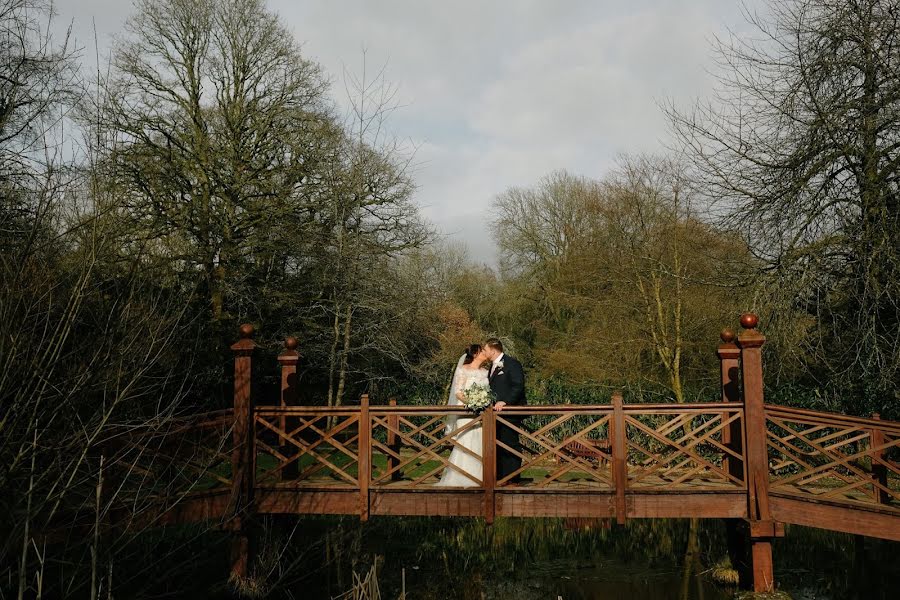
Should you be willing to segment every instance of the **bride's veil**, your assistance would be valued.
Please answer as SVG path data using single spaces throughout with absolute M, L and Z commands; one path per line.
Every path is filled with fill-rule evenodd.
M 453 376 L 451 382 L 447 404 L 449 406 L 461 405 L 461 401 L 456 396 L 459 380 L 464 362 L 466 358 L 466 354 L 463 354 L 460 358 L 453 373 Z M 456 429 L 457 423 L 457 415 L 447 415 L 446 420 L 446 431 L 448 434 Z

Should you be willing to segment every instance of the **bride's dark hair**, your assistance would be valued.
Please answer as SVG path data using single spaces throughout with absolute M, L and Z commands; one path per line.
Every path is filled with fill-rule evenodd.
M 462 364 L 471 364 L 474 360 L 476 355 L 482 350 L 482 346 L 479 344 L 472 344 L 467 346 L 465 350 L 465 358 Z

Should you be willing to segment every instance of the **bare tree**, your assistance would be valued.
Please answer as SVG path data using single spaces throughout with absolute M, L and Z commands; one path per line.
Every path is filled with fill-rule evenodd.
M 836 390 L 850 381 L 854 393 L 846 408 L 864 410 L 858 399 L 870 397 L 869 409 L 887 409 L 886 398 L 897 401 L 900 352 L 897 335 L 900 294 L 900 206 L 897 201 L 900 166 L 900 2 L 893 0 L 772 0 L 766 13 L 747 15 L 757 35 L 720 39 L 715 46 L 721 63 L 718 94 L 687 113 L 670 106 L 669 113 L 679 139 L 689 151 L 705 192 L 718 201 L 730 224 L 739 227 L 765 265 L 767 302 L 776 301 L 772 327 L 796 334 L 800 344 L 793 348 L 822 386 Z
M 323 230 L 327 259 L 323 265 L 324 287 L 330 290 L 328 302 L 319 304 L 332 322 L 328 358 L 328 405 L 342 404 L 348 382 L 351 354 L 389 348 L 393 352 L 390 332 L 414 306 L 394 293 L 389 284 L 396 281 L 398 259 L 426 244 L 432 236 L 412 201 L 413 184 L 409 170 L 415 152 L 387 133 L 386 121 L 398 107 L 396 99 L 397 89 L 386 81 L 384 66 L 372 76 L 368 71 L 367 57 L 363 52 L 362 71 L 357 75 L 344 70 L 345 91 L 350 107 L 344 127 L 346 138 L 330 173 L 330 185 L 337 192 L 325 213 L 329 229 Z
M 108 595 L 113 553 L 124 548 L 126 537 L 105 534 L 106 517 L 121 489 L 126 489 L 136 514 L 146 505 L 151 490 L 144 477 L 122 476 L 121 463 L 99 457 L 99 444 L 117 431 L 142 428 L 166 432 L 183 405 L 190 376 L 189 354 L 178 356 L 185 306 L 178 297 L 142 276 L 142 256 L 116 216 L 122 207 L 94 175 L 90 143 L 87 157 L 77 153 L 70 118 L 82 93 L 75 54 L 65 38 L 56 45 L 51 37 L 50 4 L 19 0 L 0 3 L 0 321 L 0 503 L 0 595 L 18 598 L 73 593 Z M 69 544 L 48 544 L 45 537 L 54 527 L 90 527 L 90 536 L 74 536 Z M 60 564 L 77 565 L 72 572 L 52 571 Z M 160 479 L 153 492 L 165 489 L 168 480 Z

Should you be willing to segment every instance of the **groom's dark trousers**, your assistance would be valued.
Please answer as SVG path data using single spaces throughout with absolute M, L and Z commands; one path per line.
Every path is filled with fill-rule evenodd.
M 498 402 L 503 401 L 509 406 L 526 406 L 524 371 L 520 362 L 505 354 L 502 358 L 502 367 L 494 367 L 489 377 L 490 386 L 495 395 Z M 498 443 L 496 452 L 497 462 L 497 482 L 518 470 L 521 466 L 521 458 Z M 516 430 L 497 421 L 496 437 L 498 441 L 513 449 L 517 452 L 521 452 L 521 445 L 519 435 Z M 525 417 L 508 415 L 502 411 L 496 415 L 513 425 L 520 428 Z

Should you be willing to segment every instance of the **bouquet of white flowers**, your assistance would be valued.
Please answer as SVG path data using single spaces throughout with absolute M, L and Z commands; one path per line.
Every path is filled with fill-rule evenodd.
M 477 415 L 493 405 L 495 397 L 489 386 L 482 384 L 475 384 L 463 391 L 463 403 L 467 410 Z

